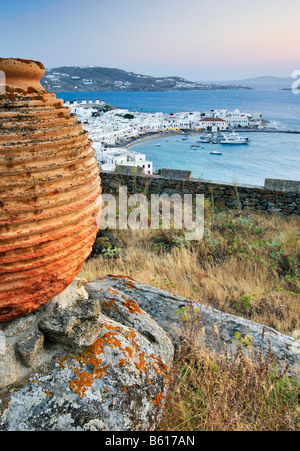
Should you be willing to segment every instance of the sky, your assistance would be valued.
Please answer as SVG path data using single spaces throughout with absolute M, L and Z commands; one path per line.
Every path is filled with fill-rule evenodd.
M 41 61 L 48 68 L 64 66 L 96 66 L 116 68 L 154 76 L 180 76 L 192 81 L 240 80 L 246 78 L 267 75 L 289 77 L 293 71 L 300 69 L 300 0 L 294 0 L 125 0 L 0 0 L 0 57 L 17 57 Z

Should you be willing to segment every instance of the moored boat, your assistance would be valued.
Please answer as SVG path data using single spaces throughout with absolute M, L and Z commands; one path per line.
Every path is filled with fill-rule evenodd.
M 210 143 L 211 141 L 211 137 L 209 136 L 200 136 L 199 140 L 197 141 L 200 143 Z
M 241 137 L 238 133 L 234 132 L 230 134 L 223 134 L 223 138 L 219 140 L 220 144 L 249 144 L 247 143 L 251 140 L 249 138 L 245 137 Z

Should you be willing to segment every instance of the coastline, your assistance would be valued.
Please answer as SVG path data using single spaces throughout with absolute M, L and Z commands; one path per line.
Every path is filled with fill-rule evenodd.
M 129 140 L 124 142 L 126 144 L 121 147 L 127 148 L 131 147 L 133 145 L 141 143 L 150 140 L 154 139 L 163 138 L 171 136 L 175 136 L 187 134 L 187 132 L 151 132 L 151 133 L 135 138 L 133 138 Z M 195 132 L 193 133 L 197 133 L 199 132 Z
M 132 146 L 149 140 L 163 138 L 171 136 L 176 136 L 190 134 L 188 135 L 198 134 L 202 134 L 208 132 L 205 130 L 178 130 L 180 131 L 151 132 L 147 134 L 122 142 L 120 142 L 120 147 L 129 148 Z M 233 132 L 270 133 L 275 133 L 296 134 L 300 134 L 300 130 L 275 130 L 255 129 L 251 129 L 237 128 L 239 129 L 230 130 L 226 131 L 229 133 Z

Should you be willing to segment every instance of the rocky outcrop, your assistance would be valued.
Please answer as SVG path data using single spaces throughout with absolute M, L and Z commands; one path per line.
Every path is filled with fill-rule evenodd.
M 209 308 L 167 291 L 161 290 L 122 276 L 107 276 L 82 285 L 84 281 L 75 279 L 72 287 L 33 313 L 1 326 L 0 331 L 6 337 L 6 351 L 0 355 L 0 431 L 15 430 L 69 431 L 99 430 L 114 431 L 153 430 L 160 419 L 168 386 L 168 378 L 174 355 L 174 348 L 191 340 L 199 347 L 206 347 L 220 353 L 230 356 L 237 346 L 244 346 L 250 358 L 252 350 L 258 349 L 265 355 L 272 353 L 279 365 L 289 364 L 289 370 L 295 375 L 299 369 L 300 357 L 300 342 L 265 326 Z
M 66 297 L 62 295 L 32 314 L 1 327 L 7 338 L 7 348 L 5 354 L 0 357 L 0 379 L 2 386 L 2 398 L 0 398 L 0 430 L 57 431 L 103 430 L 110 431 L 149 430 L 154 428 L 161 415 L 168 384 L 168 376 L 173 360 L 174 349 L 168 336 L 149 315 L 140 309 L 136 301 L 108 288 L 95 296 L 75 297 L 67 302 Z M 83 292 L 76 287 L 78 294 Z
M 84 261 L 90 253 L 98 230 L 97 222 L 100 215 L 100 184 L 98 163 L 87 132 L 83 131 L 82 126 L 68 108 L 63 107 L 63 102 L 42 88 L 40 81 L 45 72 L 42 63 L 18 59 L 0 59 L 0 70 L 6 74 L 6 92 L 0 96 L 0 324 L 31 312 L 57 295 L 71 282 L 78 273 Z
M 280 366 L 289 365 L 290 371 L 296 373 L 300 368 L 300 343 L 294 338 L 283 334 L 271 328 L 240 317 L 228 314 L 190 300 L 171 292 L 162 290 L 136 281 L 127 277 L 110 275 L 85 285 L 89 295 L 95 298 L 103 298 L 108 289 L 135 300 L 141 309 L 148 313 L 172 339 L 174 345 L 178 345 L 186 340 L 194 340 L 196 346 L 209 348 L 218 352 L 232 351 L 241 344 L 248 348 L 249 352 L 253 350 L 261 350 L 266 357 L 270 351 Z M 104 308 L 113 315 L 113 308 L 111 304 L 109 308 Z

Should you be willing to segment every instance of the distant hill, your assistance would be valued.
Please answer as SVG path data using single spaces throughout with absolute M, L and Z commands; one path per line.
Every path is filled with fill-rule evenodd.
M 57 92 L 64 92 L 115 91 L 157 91 L 180 90 L 196 90 L 219 89 L 248 89 L 234 84 L 217 83 L 209 84 L 188 81 L 179 77 L 156 77 L 138 74 L 118 69 L 98 67 L 88 67 L 66 66 L 46 70 L 45 76 L 42 80 L 42 84 L 47 90 Z
M 229 81 L 225 81 L 222 83 L 231 84 L 236 84 L 246 86 L 255 89 L 269 90 L 291 89 L 292 84 L 295 80 L 290 77 L 284 78 L 273 76 L 262 76 L 260 77 L 251 78 L 240 80 Z

